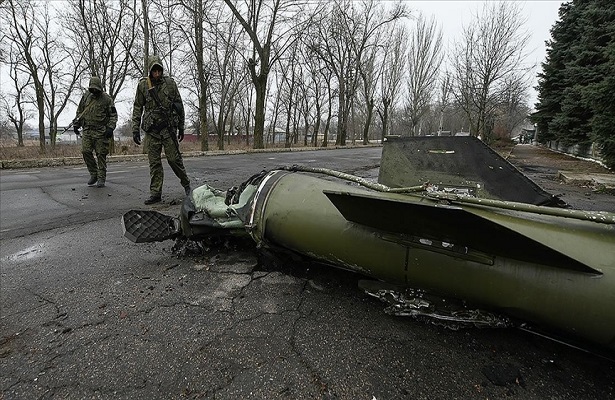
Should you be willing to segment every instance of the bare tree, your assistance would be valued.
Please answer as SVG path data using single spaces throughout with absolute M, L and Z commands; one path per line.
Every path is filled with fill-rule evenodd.
M 71 101 L 71 97 L 76 88 L 83 70 L 83 63 L 84 55 L 80 52 L 76 52 L 65 44 L 61 37 L 61 33 L 51 28 L 52 14 L 55 14 L 55 10 L 50 10 L 48 4 L 44 4 L 41 16 L 36 22 L 37 30 L 40 34 L 43 77 L 43 82 L 45 86 L 44 96 L 45 100 L 50 143 L 53 149 L 55 145 L 58 127 L 58 119 L 66 107 Z
M 358 4 L 349 0 L 339 0 L 332 3 L 324 19 L 313 26 L 311 48 L 327 64 L 337 81 L 338 107 L 338 124 L 336 144 L 345 145 L 351 108 L 357 90 L 359 69 L 367 49 L 377 44 L 375 40 L 384 26 L 408 15 L 407 10 L 400 2 L 388 10 L 380 3 L 374 0 L 363 0 Z
M 147 4 L 148 0 L 141 0 L 141 7 L 143 18 L 140 20 L 143 34 L 143 65 L 142 76 L 147 76 L 148 72 L 148 67 L 150 43 L 149 18 L 149 12 Z M 133 12 L 136 16 L 137 14 L 136 2 L 133 7 Z
M 190 90 L 196 95 L 197 103 L 194 107 L 197 111 L 198 115 L 198 121 L 196 125 L 200 137 L 201 149 L 203 152 L 209 150 L 207 103 L 207 95 L 210 85 L 211 72 L 207 65 L 208 60 L 206 57 L 205 18 L 210 12 L 210 2 L 206 0 L 182 0 L 181 2 L 187 15 L 186 25 L 183 24 L 183 20 L 179 21 L 178 28 L 183 33 L 183 38 L 186 42 L 190 50 L 189 56 L 184 58 L 186 64 L 191 65 L 194 63 L 195 68 L 191 68 L 194 84 L 194 90 Z
M 498 107 L 498 117 L 496 121 L 496 126 L 500 128 L 499 132 L 494 132 L 496 136 L 505 137 L 509 137 L 515 128 L 525 121 L 530 112 L 530 107 L 526 104 L 525 100 L 528 96 L 528 91 L 530 83 L 524 70 L 521 77 L 516 74 L 512 74 L 504 79 L 500 99 L 500 103 Z
M 8 59 L 9 46 L 7 46 L 7 43 L 10 42 L 10 38 L 7 34 L 7 26 L 10 26 L 10 16 L 9 18 L 10 11 L 8 5 L 4 3 L 4 0 L 0 0 L 0 19 L 3 23 L 0 26 L 0 63 L 6 63 Z
M 218 139 L 218 150 L 224 149 L 224 138 L 237 103 L 237 97 L 240 90 L 249 79 L 245 62 L 239 55 L 246 50 L 242 48 L 245 37 L 237 20 L 226 14 L 224 7 L 219 7 L 208 16 L 207 21 L 210 28 L 210 42 L 207 47 L 210 55 L 210 67 L 211 81 L 210 85 L 212 117 L 215 123 L 215 128 Z
M 247 64 L 255 91 L 254 128 L 254 148 L 264 148 L 265 106 L 269 73 L 274 65 L 287 49 L 298 38 L 292 33 L 301 31 L 308 22 L 309 18 L 303 18 L 307 2 L 303 0 L 258 0 L 247 2 L 243 8 L 239 7 L 235 0 L 224 0 L 229 9 L 241 24 L 245 32 L 249 37 L 252 44 L 252 55 L 247 58 Z
M 363 145 L 369 144 L 369 133 L 372 122 L 375 104 L 376 102 L 376 86 L 379 79 L 380 68 L 378 66 L 379 46 L 374 45 L 366 49 L 364 59 L 359 65 L 358 72 L 361 79 L 363 100 L 365 103 L 365 118 L 362 136 Z M 375 36 L 375 43 L 380 43 L 380 35 Z
M 9 117 L 3 117 L 1 113 L 0 116 L 0 138 L 10 138 L 11 136 L 11 129 L 9 128 L 10 122 L 8 118 Z
M 327 87 L 329 81 L 323 72 L 327 70 L 323 61 L 311 52 L 310 47 L 305 45 L 301 47 L 301 55 L 304 74 L 304 96 L 309 104 L 305 104 L 306 111 L 313 109 L 313 125 L 311 145 L 315 147 L 318 145 L 318 138 L 321 129 L 322 113 L 326 105 L 328 92 Z M 323 146 L 326 146 L 326 142 L 323 140 Z
M 365 103 L 365 117 L 362 138 L 364 144 L 368 144 L 369 131 L 372 124 L 377 84 L 382 69 L 378 65 L 382 63 L 380 54 L 388 49 L 391 45 L 388 40 L 388 36 L 397 24 L 408 16 L 408 10 L 399 2 L 388 12 L 382 7 L 380 2 L 372 0 L 363 0 L 362 5 L 363 12 L 358 13 L 364 19 L 358 23 L 360 35 L 352 41 L 357 65 L 357 73 L 361 79 L 363 99 Z
M 267 144 L 275 144 L 277 140 L 276 133 L 276 128 L 280 119 L 283 110 L 284 95 L 283 90 L 278 89 L 272 94 L 273 99 L 270 102 L 270 111 L 268 112 L 270 116 L 268 130 L 265 139 L 264 139 Z M 274 79 L 273 85 L 277 88 L 281 88 L 283 84 L 284 74 L 279 71 L 279 68 L 275 68 L 273 73 Z
M 328 78 L 328 76 L 324 76 L 324 70 L 322 70 L 323 78 L 325 79 L 326 90 L 326 94 L 327 115 L 325 121 L 325 125 L 323 131 L 323 140 L 321 146 L 326 147 L 328 146 L 329 138 L 329 134 L 331 126 L 331 122 L 333 117 L 333 105 L 334 99 L 337 94 L 335 90 L 332 86 L 332 82 Z
M 12 95 L 5 93 L 2 94 L 2 107 L 8 119 L 15 129 L 18 141 L 17 146 L 20 147 L 24 146 L 23 133 L 26 121 L 35 115 L 27 108 L 27 104 L 32 102 L 32 96 L 29 90 L 32 84 L 31 75 L 25 70 L 23 70 L 23 63 L 19 61 L 21 55 L 11 46 L 6 53 L 9 69 L 9 78 L 15 91 Z
M 486 2 L 480 15 L 476 15 L 470 25 L 464 27 L 461 39 L 455 46 L 458 50 L 453 54 L 452 61 L 454 76 L 454 95 L 460 107 L 464 110 L 471 125 L 471 134 L 482 138 L 487 142 L 491 141 L 493 123 L 496 109 L 501 102 L 503 90 L 513 79 L 526 79 L 521 71 L 528 71 L 523 62 L 526 57 L 525 50 L 530 37 L 523 27 L 525 22 L 518 2 Z
M 297 42 L 295 42 L 288 52 L 280 59 L 278 64 L 281 78 L 281 85 L 278 89 L 281 94 L 282 103 L 285 105 L 285 148 L 291 147 L 291 139 L 297 134 L 294 130 L 294 122 L 296 115 L 299 101 L 298 96 L 300 77 L 301 72 L 299 67 Z
M 36 30 L 36 26 L 35 22 L 39 17 L 35 10 L 33 2 L 28 0 L 18 1 L 12 0 L 8 0 L 9 9 L 8 24 L 10 26 L 9 35 L 10 41 L 14 43 L 16 49 L 24 57 L 21 60 L 23 68 L 31 75 L 35 96 L 35 103 L 37 111 L 39 139 L 39 149 L 41 154 L 46 153 L 45 142 L 45 95 L 42 72 L 39 67 L 40 63 L 40 51 L 39 44 L 35 39 L 41 36 Z
M 337 96 L 338 104 L 338 123 L 336 143 L 342 140 L 345 145 L 347 126 L 347 116 L 344 112 L 347 108 L 347 86 L 351 80 L 354 65 L 351 47 L 348 43 L 342 23 L 344 7 L 351 2 L 342 4 L 338 1 L 330 5 L 326 12 L 322 13 L 320 19 L 310 26 L 306 40 L 309 52 L 320 60 L 324 66 L 320 71 L 321 76 L 326 80 L 329 97 L 329 106 L 326 121 L 322 146 L 326 147 L 328 143 L 328 134 L 333 114 L 333 98 Z M 333 77 L 336 82 L 331 82 Z
M 440 68 L 443 59 L 442 46 L 442 33 L 432 17 L 429 21 L 419 14 L 416 23 L 416 28 L 410 40 L 408 59 L 408 72 L 407 115 L 410 121 L 412 136 L 416 135 L 422 117 L 428 110 L 434 96 Z
M 251 131 L 251 123 L 255 120 L 254 109 L 254 105 L 255 91 L 253 83 L 243 91 L 244 95 L 238 97 L 239 125 L 239 132 L 243 131 L 245 135 L 246 145 L 249 146 L 249 142 L 250 138 L 249 132 Z
M 406 50 L 409 35 L 408 28 L 404 25 L 395 23 L 390 25 L 389 32 L 390 41 L 388 46 L 383 47 L 380 78 L 380 98 L 382 105 L 377 110 L 381 120 L 382 126 L 382 134 L 381 139 L 384 140 L 385 136 L 389 134 L 390 113 L 394 110 L 400 93 L 405 70 Z
M 75 47 L 73 51 L 87 54 L 86 64 L 91 75 L 100 77 L 106 92 L 114 99 L 123 88 L 127 77 L 134 75 L 133 53 L 135 49 L 135 41 L 138 36 L 137 31 L 139 16 L 134 12 L 136 7 L 136 0 L 98 0 L 93 2 L 88 0 L 71 0 L 67 11 L 64 15 L 66 28 L 70 33 L 70 37 Z M 79 15 L 79 19 L 75 20 L 74 15 Z
M 441 135 L 443 130 L 444 116 L 445 111 L 448 106 L 450 101 L 451 91 L 451 75 L 447 72 L 441 77 L 440 82 L 440 91 L 438 100 L 439 116 L 438 131 L 438 135 Z
M 182 21 L 181 14 L 184 9 L 179 2 L 172 0 L 150 0 L 148 11 L 150 26 L 152 48 L 156 54 L 166 61 L 167 73 L 176 77 L 187 72 L 181 65 L 175 66 L 175 62 L 181 57 L 181 47 L 185 40 L 181 27 Z M 197 11 L 203 13 L 205 9 L 201 9 Z
M 309 76 L 303 71 L 300 72 L 304 72 L 300 75 L 301 83 L 299 86 L 299 107 L 300 113 L 303 119 L 303 128 L 304 136 L 303 145 L 308 146 L 308 139 L 310 131 L 310 127 L 314 127 L 314 114 L 315 102 L 308 85 Z M 312 136 L 316 136 L 316 132 L 312 131 Z

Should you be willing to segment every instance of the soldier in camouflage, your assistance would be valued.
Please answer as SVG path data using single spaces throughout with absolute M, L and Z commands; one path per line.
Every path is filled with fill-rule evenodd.
M 77 108 L 76 117 L 73 122 L 74 133 L 82 135 L 82 154 L 90 176 L 87 186 L 105 187 L 106 178 L 107 162 L 106 158 L 109 152 L 109 146 L 118 118 L 113 98 L 104 92 L 100 78 L 96 76 L 92 76 L 89 82 L 88 92 L 84 93 Z
M 190 182 L 185 169 L 179 147 L 179 143 L 184 139 L 184 112 L 182 100 L 175 81 L 171 77 L 163 76 L 162 62 L 158 56 L 152 56 L 149 60 L 149 75 L 141 79 L 138 84 L 133 106 L 132 123 L 133 140 L 137 145 L 141 144 L 140 129 L 145 132 L 145 146 L 147 150 L 150 170 L 150 197 L 145 200 L 145 204 L 153 204 L 161 201 L 161 197 L 163 181 L 163 168 L 161 158 L 161 153 L 163 148 L 169 165 L 180 181 L 187 196 L 190 192 Z

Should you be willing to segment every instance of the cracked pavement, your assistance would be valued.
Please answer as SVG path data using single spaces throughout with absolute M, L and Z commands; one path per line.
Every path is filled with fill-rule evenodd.
M 173 242 L 134 244 L 123 238 L 118 214 L 103 210 L 88 218 L 78 213 L 64 224 L 2 238 L 0 250 L 0 399 L 457 399 L 604 399 L 615 396 L 615 362 L 514 329 L 453 329 L 384 314 L 384 305 L 357 289 L 359 275 L 329 267 L 261 254 L 251 246 L 231 241 L 224 246 L 207 246 L 202 255 L 181 255 L 172 251 Z M 108 207 L 113 208 L 132 197 L 114 191 L 117 177 L 106 191 L 113 196 Z M 174 216 L 178 206 L 165 203 L 159 210 Z M 254 170 L 254 161 L 247 159 L 244 170 Z M 374 161 L 363 160 L 367 167 Z

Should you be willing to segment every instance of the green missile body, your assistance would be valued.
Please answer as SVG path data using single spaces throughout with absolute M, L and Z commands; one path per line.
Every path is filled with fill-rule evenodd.
M 295 166 L 256 174 L 241 185 L 224 192 L 205 185 L 194 189 L 184 202 L 179 218 L 174 218 L 150 211 L 130 211 L 123 216 L 124 236 L 135 242 L 183 239 L 200 240 L 208 237 L 233 235 L 250 236 L 260 248 L 296 254 L 308 259 L 356 272 L 376 280 L 366 284 L 367 292 L 380 298 L 377 287 L 394 287 L 459 301 L 465 307 L 512 318 L 521 326 L 530 328 L 581 346 L 588 343 L 615 356 L 615 213 L 564 209 L 565 203 L 541 189 L 493 151 L 475 138 L 451 138 L 391 138 L 384 144 L 378 183 L 337 171 Z
M 602 212 L 571 213 L 567 216 L 555 215 L 546 207 L 516 210 L 515 203 L 492 201 L 486 205 L 444 200 L 431 196 L 375 192 L 298 173 L 275 171 L 266 177 L 256 191 L 247 228 L 258 246 L 290 250 L 315 260 L 357 272 L 395 285 L 423 289 L 441 296 L 461 299 L 476 306 L 505 314 L 572 337 L 582 338 L 615 351 L 615 214 Z

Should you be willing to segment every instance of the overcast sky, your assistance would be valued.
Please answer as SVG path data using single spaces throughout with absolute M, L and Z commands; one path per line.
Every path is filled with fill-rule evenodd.
M 484 4 L 494 0 L 478 1 L 452 0 L 425 0 L 421 1 L 405 0 L 410 8 L 421 12 L 428 18 L 433 15 L 442 28 L 444 44 L 448 46 L 462 30 L 462 26 L 466 25 L 473 20 L 473 16 L 479 14 Z M 531 0 L 519 2 L 523 10 L 526 21 L 526 29 L 531 34 L 530 47 L 527 51 L 531 54 L 527 64 L 536 64 L 533 87 L 537 85 L 536 74 L 541 71 L 540 63 L 544 61 L 546 56 L 545 40 L 550 39 L 550 29 L 558 18 L 558 10 L 563 1 L 553 0 Z M 531 100 L 529 104 L 532 108 L 536 100 L 536 92 L 531 88 Z

